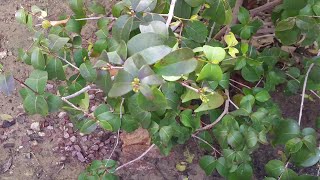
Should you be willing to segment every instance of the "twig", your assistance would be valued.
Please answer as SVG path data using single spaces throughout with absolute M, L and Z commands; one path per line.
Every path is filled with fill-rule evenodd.
M 29 86 L 22 81 L 14 77 L 13 78 L 17 81 L 23 86 L 24 86 L 29 89 L 36 94 L 38 94 L 38 92 L 37 92 Z
M 120 126 L 118 130 L 117 133 L 117 137 L 116 142 L 112 151 L 108 159 L 107 160 L 106 164 L 108 164 L 108 163 L 112 156 L 115 151 L 116 147 L 118 146 L 120 133 L 120 127 L 121 127 L 123 114 L 122 113 L 122 107 L 124 102 L 124 98 L 123 97 L 120 105 Z
M 285 169 L 289 168 L 288 167 L 290 158 L 289 160 L 288 158 L 287 164 L 286 162 Z M 282 172 L 278 179 L 279 180 L 281 180 L 282 176 L 283 176 L 284 172 Z
M 251 16 L 253 17 L 254 16 L 259 13 L 272 8 L 278 5 L 283 1 L 281 0 L 274 0 L 276 1 L 269 2 L 259 7 L 252 9 L 249 11 Z
M 115 169 L 117 170 L 114 171 L 117 171 L 135 162 L 143 158 L 148 152 L 154 148 L 155 144 L 152 144 L 147 150 L 138 157 L 137 158 L 126 163 L 122 165 Z
M 77 21 L 94 20 L 98 20 L 102 18 L 106 18 L 114 20 L 114 19 L 118 19 L 114 17 L 106 17 L 102 16 L 100 17 L 90 17 L 84 18 L 74 19 Z
M 247 88 L 250 89 L 252 88 L 248 86 L 235 80 L 231 79 L 229 80 L 237 84 Z
M 239 107 L 229 98 L 230 103 L 237 109 L 239 109 Z
M 70 95 L 63 97 L 61 97 L 67 100 L 75 97 L 80 95 L 81 94 L 90 90 L 91 88 L 91 86 L 87 86 L 82 89 Z
M 199 93 L 199 90 L 195 88 L 190 86 L 184 82 L 180 82 L 181 85 L 185 87 L 198 93 Z
M 69 65 L 71 66 L 78 71 L 80 71 L 80 69 L 76 66 L 71 63 L 67 60 L 59 56 L 53 54 L 53 56 L 63 61 Z
M 87 113 L 85 111 L 76 106 L 72 103 L 63 97 L 60 99 L 75 109 L 79 111 L 81 111 L 85 113 L 86 115 Z
M 228 97 L 228 98 L 225 102 L 225 105 L 224 110 L 220 116 L 212 123 L 196 130 L 196 132 L 198 132 L 210 129 L 213 127 L 222 120 L 223 117 L 228 113 L 229 109 L 230 99 L 229 101 L 229 92 L 226 88 L 225 93 Z
M 170 6 L 169 13 L 168 14 L 168 18 L 166 24 L 167 27 L 169 28 L 171 22 L 174 14 L 174 10 L 176 2 L 176 0 L 172 0 Z
M 300 126 L 301 122 L 302 116 L 305 96 L 306 87 L 309 74 L 314 65 L 314 63 L 312 63 L 309 67 L 306 74 L 303 86 L 302 97 L 300 108 L 299 119 L 298 123 Z
M 299 80 L 295 78 L 291 75 L 287 73 L 285 74 L 288 76 L 299 83 L 301 82 Z M 318 98 L 320 99 L 320 97 L 315 91 L 311 90 L 308 90 Z
M 215 148 L 209 143 L 205 140 L 193 134 L 192 133 L 192 137 L 197 139 L 203 142 L 209 146 L 216 152 L 220 155 L 222 155 L 220 151 L 219 151 Z
M 216 24 L 214 21 L 210 31 L 207 41 L 208 42 L 211 40 L 214 30 Z

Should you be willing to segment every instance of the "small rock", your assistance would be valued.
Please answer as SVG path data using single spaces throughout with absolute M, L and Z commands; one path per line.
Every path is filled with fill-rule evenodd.
M 76 141 L 76 137 L 74 136 L 73 135 L 70 139 L 71 142 L 75 142 Z
M 85 159 L 81 152 L 77 152 L 76 155 L 79 161 L 81 162 L 85 162 Z
M 72 151 L 73 149 L 73 147 L 71 146 L 66 146 L 65 149 L 65 151 Z
M 52 150 L 53 152 L 57 152 L 59 149 L 59 147 L 53 147 Z
M 44 137 L 46 134 L 43 132 L 38 132 L 38 134 L 40 137 Z
M 46 87 L 47 90 L 52 90 L 54 86 L 51 84 L 47 84 Z
M 89 97 L 90 100 L 92 100 L 96 97 L 95 96 L 94 94 L 90 94 Z
M 25 156 L 27 159 L 31 159 L 31 153 L 26 153 Z
M 8 56 L 12 56 L 14 54 L 10 51 L 8 51 Z
M 79 145 L 74 145 L 74 149 L 79 152 L 81 151 L 81 149 Z
M 97 145 L 93 145 L 91 148 L 92 150 L 97 151 L 99 148 L 99 146 Z
M 54 129 L 53 126 L 47 126 L 48 131 L 49 130 L 53 130 Z
M 5 49 L 4 51 L 0 52 L 0 59 L 4 59 L 7 55 L 7 51 Z
M 103 147 L 104 145 L 103 141 L 102 143 L 99 144 L 99 147 Z
M 72 128 L 70 128 L 66 131 L 70 134 L 73 134 L 74 132 Z
M 71 157 L 75 157 L 77 153 L 77 151 L 72 151 L 71 155 L 73 156 Z
M 69 127 L 73 127 L 73 123 L 69 123 L 67 124 Z
M 37 146 L 38 144 L 39 143 L 35 140 L 30 143 L 34 146 Z
M 70 135 L 66 132 L 64 132 L 64 138 L 66 138 L 66 139 L 70 137 Z
M 83 151 L 85 152 L 89 149 L 88 148 L 87 146 L 82 146 Z
M 72 143 L 73 142 L 69 141 L 64 145 L 69 146 L 73 145 L 72 144 Z
M 30 127 L 32 130 L 36 131 L 40 131 L 40 123 L 38 122 L 33 122 Z
M 88 158 L 93 159 L 95 158 L 93 154 L 89 154 L 88 157 Z
M 60 157 L 61 162 L 62 161 L 64 161 L 68 158 L 65 156 L 64 156 Z
M 81 141 L 86 142 L 88 140 L 87 137 L 88 136 L 83 136 L 82 138 L 81 136 Z
M 23 104 L 19 104 L 21 105 L 17 106 L 17 110 L 20 112 L 24 112 L 24 109 Z
M 107 150 L 105 149 L 101 149 L 100 153 L 101 152 L 104 156 L 105 155 L 107 154 Z
M 97 106 L 93 106 L 89 109 L 93 112 L 96 110 Z
M 8 128 L 14 125 L 15 123 L 16 125 L 16 121 L 15 120 L 9 121 L 5 121 L 7 120 L 3 121 L 2 128 Z
M 27 135 L 32 135 L 33 133 L 33 131 L 29 130 L 27 130 Z
M 62 119 L 68 114 L 65 112 L 60 112 L 58 115 L 59 118 Z
M 3 145 L 3 148 L 14 148 L 15 144 L 13 143 L 7 143 Z

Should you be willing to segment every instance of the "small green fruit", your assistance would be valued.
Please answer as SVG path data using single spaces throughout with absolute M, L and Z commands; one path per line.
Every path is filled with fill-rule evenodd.
M 51 27 L 51 25 L 50 21 L 46 20 L 45 19 L 42 23 L 42 28 L 45 29 L 49 29 L 47 28 Z

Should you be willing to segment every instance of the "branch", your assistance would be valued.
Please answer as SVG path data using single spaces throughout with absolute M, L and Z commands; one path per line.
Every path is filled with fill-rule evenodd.
M 63 61 L 69 65 L 71 66 L 78 71 L 80 71 L 80 69 L 76 66 L 71 63 L 67 60 L 59 56 L 52 54 L 53 56 Z
M 247 88 L 250 89 L 252 88 L 248 86 L 235 80 L 231 79 L 229 80 L 237 84 Z
M 226 88 L 225 93 L 226 94 L 228 98 L 225 102 L 225 105 L 224 110 L 220 116 L 212 123 L 196 130 L 196 132 L 198 132 L 210 129 L 213 127 L 222 120 L 223 117 L 228 113 L 230 101 L 229 98 L 229 92 Z
M 233 16 L 231 24 L 232 25 L 237 23 L 237 18 L 239 11 L 239 10 L 243 3 L 243 0 L 237 0 L 235 5 L 233 9 L 232 18 Z M 228 33 L 228 32 L 230 28 L 230 24 L 227 25 L 220 30 L 214 37 L 216 39 L 220 39 L 224 34 Z
M 305 96 L 306 87 L 309 74 L 314 65 L 314 63 L 312 63 L 309 67 L 306 74 L 303 86 L 302 97 L 300 108 L 299 119 L 298 123 L 300 127 L 302 116 Z
M 122 165 L 117 168 L 116 168 L 115 172 L 133 163 L 143 158 L 148 152 L 154 148 L 155 144 L 152 144 L 147 150 L 138 157 L 137 158 L 126 163 Z
M 199 93 L 199 90 L 189 85 L 184 82 L 180 82 L 181 85 L 189 89 L 198 93 Z
M 166 24 L 167 28 L 169 28 L 171 22 L 174 14 L 174 10 L 176 2 L 176 0 L 172 0 L 170 6 L 169 13 L 168 14 L 168 18 Z
M 67 100 L 75 97 L 80 95 L 81 94 L 90 90 L 91 88 L 91 86 L 87 86 L 82 89 L 70 95 L 63 97 L 61 97 Z
M 299 83 L 301 82 L 299 80 L 295 78 L 291 75 L 287 73 L 285 74 L 288 76 Z M 308 90 L 318 98 L 320 99 L 320 97 L 315 91 L 311 90 Z
M 222 155 L 220 151 L 219 151 L 215 148 L 209 143 L 205 140 L 199 137 L 194 134 L 192 134 L 192 137 L 197 139 L 203 142 L 209 146 L 216 152 L 220 155 Z
M 267 3 L 259 7 L 252 9 L 249 11 L 251 16 L 253 17 L 254 16 L 259 13 L 272 8 L 280 4 L 281 4 L 282 0 L 274 0 L 274 1 Z

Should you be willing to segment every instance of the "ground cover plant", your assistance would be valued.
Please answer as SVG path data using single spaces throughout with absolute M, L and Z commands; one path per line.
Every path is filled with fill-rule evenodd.
M 268 145 L 282 149 L 278 159 L 271 160 L 265 166 L 265 170 L 268 175 L 265 179 L 317 179 L 317 177 L 298 173 L 289 168 L 290 164 L 300 167 L 310 167 L 319 163 L 320 153 L 316 127 L 302 128 L 304 99 L 319 98 L 320 82 L 320 61 L 318 56 L 320 1 L 314 0 L 275 0 L 254 8 L 249 9 L 251 1 L 233 0 L 123 0 L 114 5 L 109 15 L 101 4 L 94 2 L 87 6 L 80 0 L 69 0 L 70 7 L 74 14 L 54 20 L 43 10 L 36 6 L 19 9 L 16 14 L 16 20 L 34 32 L 33 43 L 19 51 L 19 59 L 34 68 L 26 80 L 16 79 L 1 66 L 0 89 L 5 95 L 10 95 L 14 89 L 15 81 L 25 86 L 20 91 L 26 112 L 30 114 L 40 114 L 44 116 L 62 110 L 68 113 L 76 128 L 83 134 L 91 133 L 98 127 L 119 134 L 123 131 L 132 132 L 141 127 L 148 130 L 153 143 L 143 154 L 132 161 L 121 165 L 109 157 L 102 161 L 93 161 L 86 171 L 79 175 L 79 179 L 117 179 L 117 171 L 139 160 L 152 149 L 157 147 L 163 155 L 168 155 L 175 145 L 184 143 L 191 138 L 199 139 L 199 146 L 208 153 L 199 160 L 200 167 L 209 175 L 216 171 L 225 179 L 251 179 L 254 175 L 251 154 L 261 145 Z M 285 87 L 284 92 L 288 95 L 301 93 L 300 113 L 298 119 L 287 119 L 282 116 L 277 104 L 272 101 L 271 94 L 280 86 Z M 95 21 L 98 28 L 94 42 L 83 42 L 81 31 L 89 21 Z M 92 112 L 89 109 L 89 90 L 103 91 L 105 101 Z M 254 46 L 258 38 L 266 38 L 277 39 L 266 46 Z M 46 92 L 45 88 L 47 81 L 55 81 L 58 87 L 55 93 Z M 298 61 L 292 52 L 307 52 Z M 269 22 L 275 34 L 269 33 L 265 26 Z M 261 13 L 267 10 L 272 11 L 271 16 Z M 176 167 L 183 169 L 183 164 Z

